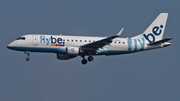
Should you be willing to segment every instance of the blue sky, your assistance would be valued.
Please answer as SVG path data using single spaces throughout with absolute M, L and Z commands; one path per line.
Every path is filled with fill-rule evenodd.
M 180 2 L 177 0 L 172 1 L 166 0 L 152 0 L 148 1 L 140 0 L 133 1 L 127 0 L 91 0 L 87 1 L 79 0 L 29 0 L 23 1 L 25 0 L 0 0 L 0 44 L 1 48 L 0 59 L 0 101 L 30 101 L 34 100 L 41 101 L 89 101 L 108 101 L 112 100 L 135 101 L 180 101 L 180 83 L 179 52 L 180 50 L 178 38 L 180 37 L 179 30 L 180 14 L 178 10 L 180 9 Z M 95 57 L 94 61 L 84 66 L 80 63 L 81 59 L 80 57 L 67 61 L 58 61 L 55 54 L 36 53 L 32 53 L 30 62 L 25 62 L 26 55 L 22 52 L 13 51 L 6 48 L 7 45 L 16 38 L 22 35 L 32 33 L 61 34 L 67 35 L 108 36 L 116 34 L 123 26 L 125 29 L 121 37 L 131 37 L 143 32 L 156 17 L 160 12 L 166 12 L 170 14 L 168 19 L 164 37 L 174 37 L 171 41 L 172 45 L 166 48 L 148 51 L 127 55 Z

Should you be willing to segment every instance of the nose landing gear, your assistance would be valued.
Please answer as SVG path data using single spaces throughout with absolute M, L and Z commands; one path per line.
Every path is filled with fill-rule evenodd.
M 30 61 L 30 58 L 28 57 L 27 56 L 26 61 Z
M 25 54 L 27 54 L 28 58 L 27 56 L 26 61 L 30 61 L 30 52 L 26 51 Z

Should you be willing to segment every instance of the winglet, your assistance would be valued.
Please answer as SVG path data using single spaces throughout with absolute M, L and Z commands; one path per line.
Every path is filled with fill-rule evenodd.
M 124 29 L 123 27 L 118 33 L 117 36 L 120 36 L 122 33 Z

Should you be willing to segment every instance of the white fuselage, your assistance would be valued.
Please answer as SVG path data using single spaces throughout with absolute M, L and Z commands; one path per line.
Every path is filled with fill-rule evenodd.
M 69 47 L 76 47 L 78 48 L 85 44 L 91 43 L 105 38 L 107 37 L 97 37 L 79 36 L 73 36 L 55 35 L 37 35 L 29 34 L 31 35 L 27 35 L 21 36 L 25 39 L 18 39 L 9 44 L 8 47 L 11 49 L 19 51 L 41 52 L 46 52 L 62 54 L 67 54 L 66 52 L 66 48 Z M 163 44 L 153 45 L 153 46 L 145 44 L 148 42 L 143 38 L 144 39 L 139 39 L 121 38 L 116 38 L 108 45 L 104 46 L 104 47 L 97 50 L 96 54 L 92 54 L 95 55 L 114 55 L 123 54 L 141 51 L 146 50 L 163 47 Z M 79 55 L 81 54 L 76 54 Z

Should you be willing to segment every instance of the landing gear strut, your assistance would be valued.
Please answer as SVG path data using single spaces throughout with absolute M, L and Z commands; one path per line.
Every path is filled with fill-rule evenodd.
M 30 52 L 27 52 L 26 50 L 25 54 L 27 54 L 28 58 L 27 56 L 26 61 L 30 61 Z

